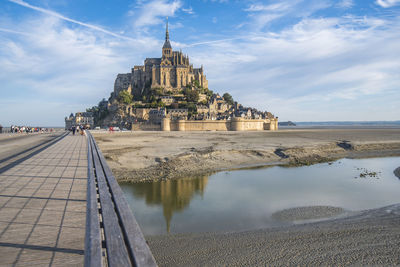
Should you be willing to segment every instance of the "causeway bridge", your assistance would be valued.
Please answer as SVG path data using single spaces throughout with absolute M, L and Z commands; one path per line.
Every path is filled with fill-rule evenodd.
M 43 137 L 38 142 L 17 146 L 25 140 L 10 140 L 0 138 L 0 266 L 157 266 L 153 256 L 115 178 L 90 132 L 85 135 L 72 135 L 68 131 Z M 17 145 L 11 146 L 12 141 Z

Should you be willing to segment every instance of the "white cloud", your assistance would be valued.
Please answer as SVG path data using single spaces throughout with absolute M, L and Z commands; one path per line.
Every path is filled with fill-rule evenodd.
M 247 12 L 251 19 L 238 31 L 238 35 L 211 41 L 203 36 L 196 36 L 200 41 L 191 43 L 173 42 L 173 47 L 183 47 L 196 67 L 203 64 L 212 90 L 222 93 L 229 91 L 235 99 L 244 104 L 271 111 L 283 120 L 366 120 L 395 119 L 400 117 L 398 106 L 400 77 L 398 73 L 400 66 L 400 18 L 350 16 L 313 19 L 311 14 L 328 6 L 331 1 L 280 1 L 281 5 L 248 5 Z M 159 56 L 162 40 L 144 36 L 140 39 L 125 39 L 77 22 L 74 27 L 62 16 L 40 11 L 42 17 L 10 21 L 0 20 L 0 77 L 1 83 L 0 114 L 12 109 L 20 102 L 25 108 L 15 116 L 24 125 L 24 112 L 39 106 L 25 118 L 45 118 L 49 125 L 62 125 L 64 116 L 95 104 L 112 91 L 116 74 L 129 72 L 132 66 L 142 64 L 145 57 Z M 182 7 L 181 1 L 152 0 L 143 2 L 134 10 L 140 30 L 165 21 L 163 16 L 174 16 Z M 297 19 L 294 25 L 271 32 L 264 31 L 265 25 L 284 16 L 290 16 Z M 150 8 L 157 3 L 162 3 L 158 10 Z M 9 125 L 2 116 L 0 124 Z M 146 12 L 152 19 L 147 22 Z M 176 22 L 171 27 L 182 25 Z
M 256 4 L 252 4 L 247 8 L 243 10 L 249 12 L 268 11 L 283 11 L 287 10 L 299 1 L 296 1 L 292 3 L 287 2 L 283 2 L 269 5 Z
M 400 4 L 400 0 L 376 0 L 376 4 L 384 8 L 387 8 Z
M 131 67 L 136 64 L 147 54 L 153 54 L 158 52 L 161 45 L 157 39 L 145 38 L 136 41 L 117 38 L 110 35 L 105 35 L 98 31 L 87 27 L 77 27 L 71 28 L 63 20 L 53 16 L 42 16 L 38 18 L 19 21 L 2 21 L 0 39 L 0 64 L 2 68 L 0 79 L 2 81 L 0 105 L 4 110 L 13 110 L 16 102 L 24 99 L 31 104 L 24 106 L 24 112 L 35 109 L 34 115 L 48 119 L 48 125 L 63 125 L 63 117 L 60 113 L 68 114 L 72 111 L 77 112 L 95 104 L 104 97 L 108 97 L 112 91 L 114 80 L 117 74 L 129 72 Z M 47 103 L 58 103 L 57 111 L 52 111 L 53 105 Z M 67 108 L 72 104 L 80 109 Z M 8 125 L 8 122 L 2 121 L 0 123 Z M 40 109 L 35 108 L 40 105 Z
M 258 30 L 259 31 L 263 30 L 267 25 L 276 20 L 284 17 L 299 18 L 304 18 L 309 16 L 315 12 L 319 10 L 327 8 L 332 5 L 330 1 L 324 0 L 283 0 L 278 3 L 266 5 L 264 4 L 252 4 L 247 8 L 243 10 L 248 12 L 251 19 L 251 21 L 247 23 L 249 28 Z M 242 27 L 243 23 L 239 26 Z
M 400 116 L 400 111 L 395 109 L 394 98 L 399 97 L 398 88 L 400 77 L 397 71 L 400 67 L 400 24 L 397 19 L 388 20 L 364 17 L 344 17 L 325 19 L 303 19 L 294 26 L 275 33 L 263 33 L 249 34 L 234 38 L 204 43 L 207 45 L 206 54 L 202 45 L 189 47 L 191 58 L 195 64 L 204 64 L 210 88 L 220 92 L 230 91 L 234 98 L 247 105 L 271 111 L 284 120 L 366 120 L 395 119 Z M 367 113 L 369 105 L 380 106 L 381 111 L 374 114 Z M 358 111 L 348 114 L 351 107 Z M 380 99 L 380 103 L 374 103 L 374 99 Z M 342 109 L 343 102 L 347 104 Z
M 346 9 L 351 8 L 354 6 L 354 1 L 352 0 L 341 0 L 340 2 L 336 4 L 337 7 Z
M 8 33 L 12 33 L 21 35 L 25 35 L 29 36 L 31 34 L 27 33 L 26 33 L 18 31 L 8 29 L 2 28 L 0 28 L 0 31 L 3 32 Z
M 185 27 L 184 26 L 181 22 L 177 22 L 175 23 L 169 23 L 168 26 L 170 30 L 175 30 L 181 28 Z
M 178 0 L 171 1 L 163 0 L 152 0 L 140 6 L 140 13 L 138 17 L 134 23 L 136 28 L 140 28 L 160 24 L 165 21 L 165 17 L 170 16 L 174 16 L 177 11 L 182 7 L 182 2 Z
M 42 20 L 30 21 L 29 26 L 22 26 L 24 31 L 31 33 L 23 38 L 1 38 L 2 46 L 1 51 L 4 56 L 0 60 L 6 71 L 0 75 L 7 75 L 9 83 L 15 83 L 20 80 L 20 86 L 26 86 L 27 89 L 37 93 L 47 93 L 51 95 L 88 94 L 91 90 L 83 90 L 90 82 L 91 71 L 97 73 L 97 77 L 102 77 L 105 73 L 104 69 L 115 67 L 119 59 L 115 55 L 106 42 L 96 40 L 96 36 L 92 33 L 84 30 L 72 30 L 62 25 L 59 19 L 48 17 Z M 81 80 L 81 86 L 69 86 L 75 81 Z M 87 74 L 88 81 L 81 79 Z M 34 79 L 39 76 L 47 77 L 42 79 Z M 93 69 L 97 65 L 98 71 Z M 10 78 L 14 76 L 15 80 Z M 18 79 L 22 77 L 26 79 Z
M 267 5 L 261 4 L 252 4 L 247 8 L 243 11 L 249 12 L 249 16 L 253 21 L 249 23 L 250 27 L 259 30 L 261 30 L 267 25 L 271 22 L 286 15 L 290 13 L 293 8 L 302 0 L 297 0 L 293 1 L 284 1 L 279 3 Z M 243 23 L 239 26 L 239 27 L 243 27 Z
M 195 12 L 194 12 L 192 7 L 188 7 L 190 8 L 182 8 L 182 12 L 183 11 L 186 13 L 191 14 L 195 14 Z
M 67 17 L 59 13 L 46 9 L 35 6 L 28 3 L 22 0 L 7 0 L 9 1 L 27 8 L 32 9 L 45 14 L 51 16 L 82 26 L 98 31 L 111 35 L 115 37 L 126 39 L 131 39 L 131 38 L 117 34 L 98 26 L 91 24 L 86 23 L 76 20 Z

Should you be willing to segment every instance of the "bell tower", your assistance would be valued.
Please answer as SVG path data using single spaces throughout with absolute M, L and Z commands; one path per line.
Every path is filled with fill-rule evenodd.
M 162 58 L 170 58 L 172 55 L 172 48 L 169 39 L 168 22 L 168 16 L 167 18 L 166 26 L 166 30 L 165 41 L 162 50 Z

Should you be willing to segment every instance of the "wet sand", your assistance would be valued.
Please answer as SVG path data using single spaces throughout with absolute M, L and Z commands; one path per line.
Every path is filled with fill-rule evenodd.
M 113 133 L 93 131 L 94 136 L 117 179 L 121 181 L 138 181 L 153 180 L 205 174 L 223 170 L 241 167 L 285 164 L 298 165 L 307 165 L 320 162 L 324 162 L 346 157 L 351 158 L 400 156 L 400 129 L 300 129 L 298 130 L 282 130 L 275 132 L 264 131 L 260 132 L 129 132 Z
M 151 236 L 146 237 L 153 253 L 160 266 L 286 266 L 290 265 L 303 266 L 315 266 L 326 265 L 337 266 L 350 265 L 363 266 L 367 265 L 380 266 L 395 266 L 400 264 L 400 204 L 373 210 L 365 211 L 343 218 L 287 227 L 276 228 L 234 233 L 218 233 Z
M 354 158 L 400 156 L 400 129 L 302 129 L 300 130 L 283 130 L 276 132 L 159 132 L 95 133 L 96 140 L 112 168 L 117 179 L 124 181 L 137 181 L 173 178 L 247 166 L 286 164 L 303 165 L 329 161 L 345 157 Z M 284 220 L 323 219 L 317 222 L 310 222 L 291 226 L 230 233 L 208 233 L 147 236 L 148 243 L 157 261 L 160 266 L 228 266 L 335 265 L 370 265 L 389 266 L 400 265 L 400 203 L 387 207 L 354 213 L 347 213 L 339 207 L 305 207 L 283 211 L 279 216 Z M 400 178 L 400 167 L 393 172 Z

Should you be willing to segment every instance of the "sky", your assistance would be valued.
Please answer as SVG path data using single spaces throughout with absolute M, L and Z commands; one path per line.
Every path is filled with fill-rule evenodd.
M 0 122 L 3 126 L 16 125 L 63 126 L 65 116 L 95 105 L 102 99 L 110 97 L 117 73 L 129 73 L 133 66 L 143 64 L 145 57 L 160 57 L 165 34 L 165 23 L 168 16 L 171 43 L 174 50 L 180 50 L 189 55 L 191 63 L 196 67 L 203 65 L 208 80 L 210 89 L 221 94 L 229 92 L 235 100 L 244 105 L 272 112 L 282 121 L 355 121 L 400 120 L 400 0 L 229 0 L 113 0 L 0 0 Z

